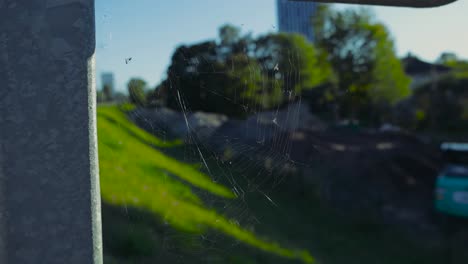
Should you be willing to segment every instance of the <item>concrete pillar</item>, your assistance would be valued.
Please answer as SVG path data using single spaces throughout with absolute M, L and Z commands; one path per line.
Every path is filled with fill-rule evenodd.
M 95 41 L 94 0 L 0 0 L 0 263 L 27 264 L 102 263 L 100 200 L 97 158 L 97 145 L 95 112 L 94 57 Z

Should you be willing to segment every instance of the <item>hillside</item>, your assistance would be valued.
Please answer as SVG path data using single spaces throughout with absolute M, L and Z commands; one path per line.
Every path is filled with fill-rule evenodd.
M 199 171 L 196 165 L 181 162 L 165 154 L 163 150 L 182 147 L 179 141 L 168 142 L 158 139 L 130 123 L 122 110 L 114 106 L 100 106 L 97 112 L 101 192 L 103 204 L 103 222 L 106 263 L 152 263 L 156 260 L 176 261 L 190 256 L 191 251 L 210 251 L 210 241 L 205 241 L 205 234 L 209 238 L 213 233 L 226 238 L 219 241 L 237 241 L 250 246 L 250 250 L 255 249 L 286 258 L 301 260 L 305 263 L 310 263 L 314 260 L 306 251 L 285 249 L 276 243 L 263 239 L 238 225 L 235 220 L 226 218 L 214 209 L 206 205 L 204 199 L 236 200 L 233 192 L 223 185 L 213 182 L 210 177 Z M 203 262 L 207 258 L 215 256 L 219 258 L 221 263 L 229 263 L 219 252 L 199 258 Z M 166 232 L 171 234 L 168 239 L 173 246 L 165 245 L 167 239 Z M 193 258 L 190 263 L 198 263 Z M 213 246 L 223 247 L 222 243 Z
M 301 263 L 314 261 L 307 251 L 317 259 L 317 263 L 334 264 L 376 264 L 444 263 L 446 255 L 445 247 L 438 241 L 423 243 L 399 229 L 368 220 L 356 222 L 338 213 L 319 197 L 313 188 L 306 190 L 306 184 L 301 192 L 294 185 L 299 179 L 291 178 L 280 185 L 276 182 L 284 176 L 270 174 L 266 179 L 258 178 L 260 167 L 248 166 L 256 163 L 221 162 L 201 144 L 187 145 L 178 140 L 165 141 L 146 132 L 129 121 L 123 109 L 115 106 L 100 106 L 98 110 L 98 129 L 101 184 L 103 207 L 104 250 L 106 263 Z M 266 180 L 275 182 L 258 187 L 248 184 Z M 324 174 L 323 170 L 312 170 L 315 175 Z M 241 196 L 234 196 L 240 192 L 234 186 L 241 189 Z M 222 178 L 227 172 L 230 177 Z M 350 185 L 342 185 L 343 190 Z M 357 200 L 348 202 L 353 205 Z M 233 186 L 231 190 L 225 186 Z

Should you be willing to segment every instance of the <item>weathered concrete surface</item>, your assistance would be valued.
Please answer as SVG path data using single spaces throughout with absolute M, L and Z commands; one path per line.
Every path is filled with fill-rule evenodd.
M 97 160 L 95 112 L 94 61 L 93 57 L 95 44 L 94 0 L 0 0 L 0 263 L 45 263 L 49 264 L 78 263 L 102 263 L 100 201 Z

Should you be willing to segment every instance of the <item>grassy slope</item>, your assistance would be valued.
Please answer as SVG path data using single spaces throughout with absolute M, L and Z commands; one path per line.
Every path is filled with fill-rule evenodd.
M 184 250 L 175 251 L 174 256 L 167 259 L 160 257 L 147 262 L 135 259 L 124 262 L 112 262 L 111 257 L 107 257 L 107 263 L 292 263 L 291 259 L 271 257 L 275 254 L 287 256 L 304 261 L 311 260 L 310 256 L 302 251 L 292 251 L 284 249 L 277 245 L 258 239 L 254 234 L 244 230 L 212 209 L 207 208 L 198 193 L 207 193 L 212 197 L 220 197 L 225 200 L 235 199 L 230 191 L 221 185 L 213 183 L 207 176 L 201 173 L 192 165 L 177 161 L 164 154 L 176 149 L 180 142 L 163 142 L 136 127 L 127 120 L 124 114 L 114 107 L 100 107 L 98 110 L 99 144 L 101 179 L 103 202 L 119 207 L 125 207 L 125 218 L 104 206 L 103 215 L 104 220 L 105 246 L 118 240 L 124 241 L 111 247 L 111 254 L 121 251 L 136 251 L 135 255 L 151 255 L 155 252 L 166 251 L 174 246 L 167 246 L 167 237 L 182 237 L 183 244 L 178 246 Z M 252 193 L 243 198 L 262 224 L 256 225 L 256 232 L 268 235 L 270 239 L 309 249 L 323 264 L 392 264 L 445 263 L 446 255 L 442 247 L 426 247 L 410 241 L 397 231 L 384 227 L 362 224 L 354 224 L 333 213 L 314 198 L 309 196 L 293 195 L 281 192 L 268 193 L 278 206 L 272 206 L 262 194 Z M 230 252 L 211 250 L 209 245 L 194 246 L 191 237 L 200 237 L 180 234 L 198 234 L 204 232 L 213 232 L 226 234 L 252 247 L 238 247 Z M 175 231 L 164 237 L 155 238 L 155 233 L 162 233 L 152 227 L 160 225 L 154 219 L 169 223 L 183 232 Z M 188 248 L 200 254 L 186 257 L 179 262 L 173 261 L 186 253 Z M 146 211 L 146 217 L 133 213 L 127 206 Z M 272 254 L 257 255 L 256 247 Z M 214 174 L 223 173 L 216 170 L 215 164 L 209 164 Z M 199 255 L 208 256 L 204 260 Z M 221 259 L 216 259 L 216 255 L 221 255 Z
M 305 251 L 285 249 L 276 243 L 261 239 L 251 232 L 246 230 L 212 209 L 206 207 L 201 198 L 194 193 L 194 188 L 225 199 L 235 199 L 234 194 L 226 187 L 214 182 L 207 176 L 199 171 L 193 166 L 176 160 L 166 155 L 158 149 L 176 147 L 181 142 L 164 142 L 140 129 L 127 120 L 125 114 L 114 106 L 100 106 L 98 110 L 98 134 L 101 187 L 101 193 L 104 204 L 114 207 L 129 207 L 147 212 L 183 232 L 200 233 L 214 231 L 222 233 L 255 248 L 287 258 L 302 260 L 307 263 L 313 262 L 313 258 Z M 137 240 L 144 240 L 146 235 L 143 229 L 130 234 Z M 106 228 L 106 219 L 103 226 Z M 151 242 L 151 237 L 146 239 Z

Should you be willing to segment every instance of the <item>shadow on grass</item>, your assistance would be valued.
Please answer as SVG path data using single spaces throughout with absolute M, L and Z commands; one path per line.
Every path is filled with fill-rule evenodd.
M 99 116 L 101 133 L 117 133 L 114 139 L 111 135 L 100 143 L 99 151 L 105 154 L 103 168 L 103 196 L 108 199 L 103 202 L 104 241 L 109 263 L 295 263 L 308 257 L 305 252 L 286 250 L 276 244 L 260 239 L 252 232 L 246 230 L 244 223 L 234 224 L 229 220 L 241 218 L 233 212 L 225 212 L 217 206 L 208 206 L 198 193 L 205 192 L 209 200 L 213 200 L 212 196 L 217 194 L 211 187 L 193 183 L 207 176 L 184 161 L 197 159 L 198 151 L 191 146 L 181 145 L 166 147 L 159 147 L 149 142 L 145 135 L 119 114 L 118 119 L 114 117 L 116 109 L 107 109 L 107 113 Z M 308 249 L 325 264 L 388 264 L 447 263 L 441 248 L 427 248 L 407 240 L 404 235 L 393 229 L 370 222 L 352 221 L 334 213 L 314 197 L 308 197 L 309 193 L 299 197 L 292 188 L 289 192 L 267 193 L 277 206 L 273 206 L 261 192 L 249 192 L 243 201 L 260 220 L 255 233 L 268 235 L 268 241 L 280 241 L 285 244 Z M 239 166 L 239 172 L 234 167 L 228 170 L 235 175 L 257 175 L 260 168 L 253 168 L 250 173 Z M 217 161 L 207 160 L 213 175 L 223 174 L 223 168 L 216 169 Z M 243 177 L 237 177 L 240 186 L 248 186 L 248 181 L 242 183 Z M 109 125 L 113 128 L 107 131 L 105 125 Z M 123 144 L 115 143 L 125 138 Z M 161 196 L 162 192 L 167 192 L 167 196 Z M 226 199 L 218 193 L 219 199 Z M 109 204 L 115 196 L 115 203 Z M 193 186 L 199 187 L 195 193 Z M 208 150 L 200 149 L 204 154 Z M 217 213 L 217 208 L 223 215 Z
M 298 260 L 287 259 L 260 251 L 240 243 L 234 239 L 222 234 L 214 232 L 196 233 L 183 232 L 172 227 L 150 212 L 133 206 L 115 206 L 103 201 L 102 208 L 104 259 L 104 264 L 122 264 L 171 263 L 189 263 L 193 264 L 212 263 L 226 264 L 273 263 L 303 263 Z
M 112 254 L 124 259 L 133 259 L 126 263 L 143 263 L 145 258 L 152 259 L 154 252 L 167 252 L 168 246 L 166 239 L 170 237 L 182 237 L 176 240 L 183 245 L 175 248 L 184 251 L 195 249 L 205 258 L 223 258 L 223 254 L 211 254 L 211 250 L 226 249 L 218 243 L 206 239 L 208 234 L 216 234 L 215 237 L 225 237 L 244 244 L 252 249 L 259 249 L 265 253 L 288 259 L 293 259 L 312 264 L 313 260 L 307 251 L 292 249 L 287 249 L 268 239 L 260 238 L 252 232 L 243 228 L 230 219 L 217 212 L 215 208 L 208 207 L 193 191 L 192 187 L 197 187 L 209 194 L 225 199 L 235 198 L 231 191 L 223 185 L 214 182 L 206 175 L 189 165 L 174 159 L 152 147 L 147 142 L 160 143 L 160 140 L 131 124 L 116 107 L 98 108 L 98 133 L 101 192 L 103 203 L 103 219 L 105 234 L 109 239 L 105 239 L 107 248 L 118 253 Z M 150 222 L 152 218 L 159 219 L 168 230 L 175 231 L 169 235 L 164 233 L 162 243 L 154 226 L 161 226 L 160 222 Z M 126 221 L 116 213 L 123 208 L 125 212 Z M 185 184 L 176 178 L 189 182 L 192 186 Z M 177 252 L 177 259 L 185 254 Z M 214 263 L 227 263 L 224 258 L 224 262 L 208 261 Z M 114 263 L 110 256 L 108 263 Z M 207 242 L 216 246 L 206 246 Z M 169 172 L 178 178 L 170 177 Z M 193 237 L 195 242 L 191 242 Z

